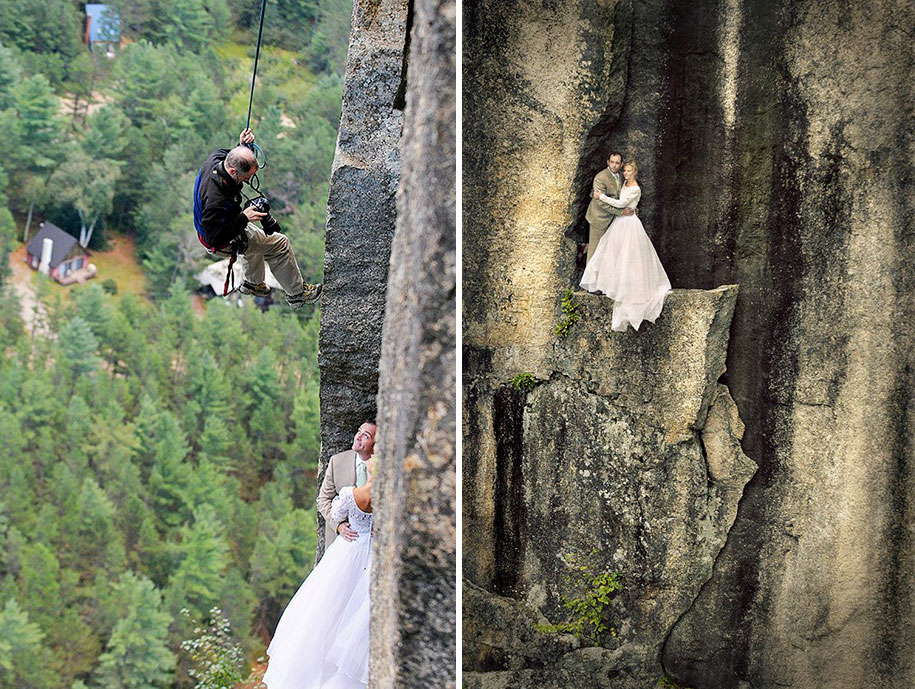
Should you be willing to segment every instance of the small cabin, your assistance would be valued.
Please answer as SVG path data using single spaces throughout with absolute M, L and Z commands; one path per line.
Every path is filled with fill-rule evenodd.
M 120 22 L 116 11 L 107 4 L 85 4 L 86 19 L 84 37 L 84 42 L 89 46 L 90 50 L 95 50 L 97 46 L 103 48 L 106 54 L 113 55 L 113 49 L 122 45 L 120 30 Z
M 33 269 L 41 271 L 59 282 L 70 282 L 65 280 L 70 274 L 89 266 L 89 254 L 78 242 L 76 238 L 49 222 L 41 222 L 38 230 L 26 247 L 26 261 Z

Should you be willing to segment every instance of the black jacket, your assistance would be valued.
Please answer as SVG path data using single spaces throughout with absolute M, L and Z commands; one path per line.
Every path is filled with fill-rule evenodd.
M 202 205 L 202 223 L 205 244 L 217 249 L 225 247 L 237 236 L 243 232 L 248 222 L 247 218 L 242 212 L 242 185 L 234 181 L 225 170 L 223 163 L 229 151 L 228 149 L 216 149 L 207 159 L 201 169 L 201 177 L 199 195 Z

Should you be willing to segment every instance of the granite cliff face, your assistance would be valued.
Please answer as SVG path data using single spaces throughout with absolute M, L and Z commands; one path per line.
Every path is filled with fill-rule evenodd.
M 732 286 L 710 291 L 677 291 L 669 295 L 662 318 L 639 333 L 618 334 L 610 331 L 611 301 L 580 292 L 580 321 L 542 357 L 550 362 L 550 373 L 528 391 L 518 390 L 497 367 L 474 366 L 473 382 L 465 389 L 464 511 L 473 528 L 464 530 L 464 574 L 468 578 L 464 620 L 465 683 L 466 687 L 545 686 L 647 687 L 661 679 L 660 652 L 664 639 L 707 581 L 733 521 L 744 485 L 757 469 L 740 448 L 743 427 L 727 388 L 720 383 L 737 289 Z M 607 648 L 583 648 L 572 638 L 540 633 L 535 625 L 566 620 L 561 601 L 581 595 L 580 586 L 569 582 L 574 559 L 599 571 L 617 571 L 624 588 L 610 609 L 617 636 L 603 639 Z
M 344 87 L 343 113 L 331 180 L 326 237 L 325 290 L 322 302 L 320 340 L 322 447 L 320 482 L 329 456 L 350 446 L 354 429 L 377 409 L 378 433 L 375 452 L 382 462 L 372 495 L 375 511 L 369 687 L 402 688 L 453 687 L 456 652 L 456 484 L 455 369 L 456 353 L 455 136 L 456 12 L 453 0 L 356 0 Z
M 383 463 L 378 482 L 376 540 L 373 565 L 370 687 L 414 689 L 455 688 L 456 642 L 456 497 L 456 228 L 455 224 L 456 88 L 456 8 L 453 0 L 414 0 L 402 149 L 403 171 L 397 198 L 397 224 L 391 254 L 380 365 L 378 404 L 378 451 Z
M 558 666 L 583 678 L 579 686 L 602 686 L 598 667 L 638 674 L 654 663 L 678 681 L 694 688 L 873 687 L 915 683 L 915 543 L 913 539 L 913 329 L 915 325 L 915 189 L 910 162 L 915 159 L 913 5 L 886 0 L 852 6 L 832 0 L 781 3 L 702 0 L 692 3 L 573 0 L 564 3 L 524 2 L 510 6 L 492 0 L 464 5 L 464 182 L 465 506 L 471 494 L 475 511 L 464 512 L 464 571 L 469 580 L 465 625 L 483 636 L 465 636 L 466 666 L 480 686 L 570 686 L 525 659 L 526 650 L 554 642 Z M 640 215 L 675 286 L 708 289 L 739 283 L 722 379 L 746 428 L 739 445 L 760 469 L 741 491 L 738 471 L 726 498 L 737 511 L 719 552 L 681 551 L 674 561 L 688 564 L 682 578 L 665 581 L 666 598 L 649 586 L 623 594 L 627 616 L 641 604 L 666 610 L 644 620 L 647 637 L 628 636 L 644 653 L 625 645 L 573 650 L 567 640 L 545 639 L 516 621 L 554 612 L 563 565 L 548 562 L 531 531 L 548 496 L 559 525 L 583 541 L 587 532 L 542 485 L 559 462 L 568 474 L 570 448 L 604 447 L 604 455 L 630 448 L 619 435 L 614 378 L 644 376 L 646 390 L 662 387 L 671 354 L 658 344 L 595 375 L 588 361 L 620 336 L 553 345 L 559 298 L 576 277 L 575 244 L 582 235 L 589 185 L 612 146 L 638 161 L 643 194 Z M 632 407 L 648 457 L 669 457 L 649 428 L 666 437 L 675 413 L 664 396 L 648 395 Z M 663 495 L 666 475 L 591 457 L 617 492 L 645 477 Z M 627 538 L 623 495 L 616 495 L 598 519 L 603 546 Z M 676 343 L 693 325 L 676 319 L 673 299 L 659 323 L 636 336 L 648 343 L 662 323 Z M 644 577 L 646 562 L 668 562 L 651 542 L 619 563 Z M 545 381 L 522 400 L 504 382 L 524 370 Z M 700 530 L 695 509 L 669 496 L 677 520 Z M 566 493 L 586 490 L 593 478 L 554 478 Z M 715 411 L 716 401 L 699 433 L 735 414 Z M 651 512 L 632 520 L 632 533 L 651 524 Z M 483 532 L 491 527 L 502 545 L 495 550 Z M 595 429 L 592 416 L 614 420 Z M 561 548 L 552 530 L 545 540 Z M 697 566 L 712 556 L 710 571 Z M 509 553 L 503 568 L 496 553 Z
M 355 431 L 364 420 L 375 417 L 388 269 L 397 214 L 395 196 L 400 181 L 403 114 L 396 99 L 405 79 L 403 68 L 407 42 L 408 0 L 355 1 L 344 82 L 343 105 L 330 183 L 325 241 L 324 292 L 322 297 L 319 342 L 319 365 L 321 373 L 321 481 L 329 456 L 350 448 Z M 318 554 L 324 552 L 323 518 L 319 515 Z

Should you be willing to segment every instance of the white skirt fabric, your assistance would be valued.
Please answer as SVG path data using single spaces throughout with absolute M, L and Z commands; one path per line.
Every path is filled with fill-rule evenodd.
M 616 217 L 599 242 L 581 280 L 581 287 L 590 292 L 600 291 L 613 300 L 614 304 L 611 328 L 615 331 L 625 331 L 630 324 L 637 331 L 643 320 L 654 322 L 661 312 L 665 298 L 671 289 L 671 284 L 652 244 L 637 215 Z
M 361 534 L 357 540 L 350 543 L 339 537 L 335 540 L 290 601 L 281 618 L 268 650 L 269 662 L 263 681 L 269 689 L 364 689 L 367 683 L 369 643 L 369 589 L 371 562 L 371 539 L 369 534 Z

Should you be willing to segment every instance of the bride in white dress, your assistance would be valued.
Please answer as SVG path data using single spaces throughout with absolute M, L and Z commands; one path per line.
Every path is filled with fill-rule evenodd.
M 377 459 L 367 461 L 368 481 L 363 487 L 344 487 L 332 503 L 331 516 L 336 522 L 348 519 L 351 527 L 359 536 L 352 542 L 339 537 L 330 545 L 322 558 L 294 595 L 281 617 L 267 652 L 269 664 L 263 680 L 269 689 L 365 689 L 368 677 L 369 635 L 369 591 L 372 542 L 371 485 Z
M 586 266 L 580 285 L 589 292 L 601 292 L 614 300 L 611 330 L 624 332 L 630 324 L 637 331 L 643 320 L 654 322 L 661 312 L 665 298 L 671 289 L 671 284 L 652 244 L 638 216 L 634 215 L 616 217 L 600 240 L 591 259 Z M 617 208 L 636 208 L 642 192 L 636 181 L 638 168 L 632 161 L 623 166 L 624 183 L 618 200 L 595 191 L 594 197 Z

